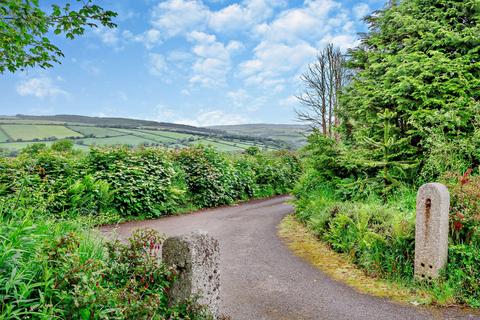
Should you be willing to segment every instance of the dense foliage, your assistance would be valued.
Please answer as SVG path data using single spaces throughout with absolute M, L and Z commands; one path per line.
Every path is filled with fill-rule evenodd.
M 256 151 L 239 155 L 222 154 L 209 147 L 196 147 L 178 151 L 169 151 L 157 148 L 134 149 L 122 148 L 93 149 L 88 153 L 74 151 L 62 142 L 57 142 L 50 148 L 40 145 L 32 145 L 16 158 L 0 158 L 0 205 L 7 210 L 16 210 L 20 208 L 35 208 L 37 213 L 56 217 L 91 216 L 99 223 L 120 217 L 138 216 L 143 217 L 156 217 L 190 209 L 217 206 L 251 198 L 269 196 L 287 192 L 300 173 L 299 161 L 293 153 L 272 152 L 264 153 Z
M 176 271 L 159 260 L 158 253 L 163 237 L 151 230 L 137 231 L 127 244 L 106 241 L 90 230 L 91 226 L 125 219 L 155 217 L 199 208 L 216 206 L 257 197 L 270 196 L 288 191 L 294 184 L 300 172 L 299 160 L 293 153 L 281 152 L 263 153 L 253 147 L 244 154 L 225 154 L 208 147 L 197 147 L 177 151 L 155 148 L 130 149 L 126 148 L 91 149 L 88 153 L 73 150 L 71 141 L 58 141 L 49 148 L 42 144 L 31 145 L 15 158 L 0 158 L 0 300 L 0 318 L 17 319 L 32 318 L 57 319 L 211 319 L 207 312 L 193 301 L 172 305 L 168 298 L 168 289 L 175 280 Z
M 426 182 L 440 181 L 447 185 L 451 194 L 449 261 L 441 279 L 435 284 L 421 284 L 431 292 L 436 302 L 444 304 L 463 303 L 480 308 L 480 296 L 478 258 L 480 254 L 479 231 L 480 203 L 480 103 L 479 99 L 480 79 L 480 6 L 477 0 L 448 0 L 438 1 L 404 0 L 393 1 L 385 8 L 366 18 L 371 28 L 358 47 L 350 51 L 348 65 L 354 73 L 350 83 L 343 91 L 338 115 L 341 120 L 336 141 L 316 132 L 309 137 L 309 143 L 303 151 L 305 158 L 305 170 L 295 190 L 298 218 L 310 227 L 318 237 L 329 244 L 333 250 L 349 255 L 353 262 L 374 276 L 385 277 L 413 285 L 415 198 L 417 187 Z
M 28 216 L 20 218 L 3 219 L 0 225 L 0 233 L 2 237 L 0 244 L 0 294 L 0 319 L 139 319 L 207 319 L 211 318 L 203 308 L 193 302 L 171 305 L 167 295 L 168 289 L 175 278 L 175 270 L 163 264 L 158 258 L 158 249 L 164 239 L 153 230 L 136 231 L 127 244 L 116 242 L 100 242 L 96 234 L 86 231 L 74 223 L 57 223 L 35 220 Z
M 355 73 L 350 85 L 345 88 L 342 98 L 341 121 L 342 142 L 349 147 L 347 152 L 356 155 L 352 160 L 358 168 L 354 174 L 355 178 L 381 180 L 388 186 L 399 180 L 411 182 L 420 174 L 422 182 L 435 178 L 445 171 L 464 171 L 470 167 L 475 168 L 480 164 L 480 103 L 479 99 L 480 85 L 480 7 L 477 0 L 451 0 L 437 1 L 408 0 L 394 2 L 386 8 L 367 17 L 370 29 L 364 36 L 360 45 L 349 53 L 348 65 Z
M 66 38 L 73 39 L 78 36 L 84 34 L 86 28 L 96 27 L 100 25 L 111 28 L 116 26 L 111 20 L 118 14 L 95 5 L 92 0 L 82 1 L 65 2 L 61 5 L 52 4 L 50 10 L 45 10 L 38 0 L 1 0 L 0 5 L 0 73 L 7 71 L 13 72 L 30 67 L 38 66 L 42 68 L 52 67 L 52 63 L 59 62 L 64 53 L 50 41 L 50 31 L 57 35 L 64 34 Z

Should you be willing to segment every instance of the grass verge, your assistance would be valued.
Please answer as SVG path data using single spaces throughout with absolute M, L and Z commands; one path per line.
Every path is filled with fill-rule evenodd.
M 431 294 L 421 289 L 404 287 L 388 281 L 368 276 L 351 262 L 347 256 L 337 253 L 332 250 L 324 243 L 317 239 L 317 237 L 303 225 L 292 215 L 288 215 L 282 221 L 278 228 L 278 235 L 295 254 L 308 262 L 334 279 L 350 286 L 359 292 L 393 300 L 393 301 L 418 305 L 430 304 L 432 300 Z

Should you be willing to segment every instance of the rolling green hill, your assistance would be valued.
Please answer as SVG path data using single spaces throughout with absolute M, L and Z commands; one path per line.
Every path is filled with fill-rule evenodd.
M 206 127 L 209 129 L 220 130 L 229 133 L 243 136 L 247 136 L 261 138 L 266 138 L 283 141 L 289 144 L 295 148 L 298 148 L 306 144 L 306 137 L 310 131 L 308 126 L 304 125 L 288 124 L 244 124 L 240 125 L 223 125 Z
M 252 146 L 271 150 L 287 148 L 291 149 L 298 145 L 299 137 L 292 131 L 275 127 L 270 138 L 267 132 L 259 133 L 262 129 L 255 130 L 251 136 L 240 131 L 211 128 L 202 128 L 185 125 L 124 118 L 105 118 L 70 115 L 40 116 L 18 115 L 16 116 L 0 116 L 0 149 L 14 153 L 30 144 L 39 142 L 50 144 L 57 139 L 71 139 L 74 143 L 75 148 L 85 150 L 94 145 L 101 146 L 126 145 L 134 147 L 139 145 L 156 146 L 162 146 L 168 148 L 181 148 L 197 144 L 210 145 L 223 151 L 241 152 Z M 275 139 L 275 135 L 279 137 L 283 134 L 285 139 Z

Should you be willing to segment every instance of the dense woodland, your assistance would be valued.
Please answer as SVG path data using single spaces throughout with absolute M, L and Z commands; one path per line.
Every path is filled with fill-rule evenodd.
M 309 137 L 309 144 L 304 150 L 306 169 L 296 190 L 298 218 L 304 222 L 336 251 L 348 254 L 355 263 L 374 276 L 385 277 L 414 286 L 413 277 L 415 198 L 417 188 L 424 183 L 438 181 L 448 185 L 452 198 L 450 232 L 449 263 L 440 282 L 426 286 L 432 296 L 424 303 L 433 302 L 444 304 L 464 303 L 480 308 L 480 271 L 479 267 L 480 247 L 479 215 L 480 181 L 479 172 L 480 156 L 480 3 L 476 0 L 458 1 L 454 0 L 434 1 L 391 1 L 385 9 L 373 13 L 365 18 L 369 28 L 359 46 L 349 51 L 344 59 L 349 77 L 337 93 L 340 97 L 333 109 L 336 122 L 328 122 L 326 131 L 322 117 L 310 123 L 318 130 Z M 316 92 L 316 106 L 322 116 L 323 91 Z M 307 72 L 307 93 L 312 70 L 318 73 L 318 68 L 312 67 Z

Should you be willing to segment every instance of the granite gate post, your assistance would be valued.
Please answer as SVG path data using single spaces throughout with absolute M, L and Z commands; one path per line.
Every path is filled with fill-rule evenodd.
M 179 274 L 177 279 L 168 293 L 173 302 L 181 302 L 193 297 L 198 298 L 197 302 L 206 306 L 216 319 L 219 315 L 220 295 L 220 284 L 219 263 L 220 257 L 218 241 L 205 232 L 197 231 L 186 235 L 171 237 L 166 239 L 162 247 L 162 259 L 168 265 L 175 265 Z
M 449 213 L 450 201 L 450 196 L 447 187 L 439 183 L 427 183 L 420 187 L 417 194 L 416 207 L 415 247 L 415 256 L 414 271 L 416 279 L 430 281 L 438 277 L 440 271 L 445 265 L 447 261 L 448 251 Z

